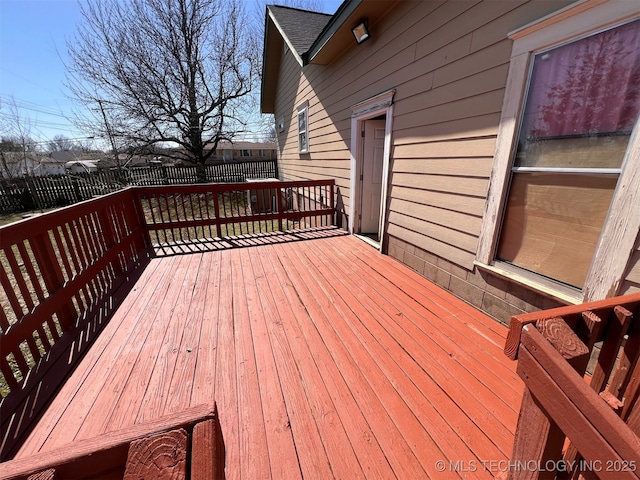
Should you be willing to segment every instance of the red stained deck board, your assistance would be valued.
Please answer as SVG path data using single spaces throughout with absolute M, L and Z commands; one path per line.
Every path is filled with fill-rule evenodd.
M 154 294 L 156 287 L 165 279 L 170 267 L 168 263 L 156 262 L 148 266 L 120 307 L 90 349 L 38 423 L 38 429 L 44 435 L 31 435 L 23 445 L 21 450 L 34 452 L 54 448 L 58 445 L 69 443 L 67 439 L 57 440 L 57 435 L 60 429 L 65 436 L 73 438 L 84 421 L 87 412 L 91 407 L 96 397 L 103 389 L 103 384 L 100 380 L 108 375 L 114 365 L 111 358 L 119 358 L 118 363 L 122 362 L 121 351 L 116 347 L 124 345 L 131 336 L 136 327 L 136 323 L 124 320 L 137 316 Z M 66 415 L 71 408 L 74 414 Z M 101 374 L 96 376 L 96 372 L 101 370 Z M 62 417 L 66 420 L 61 424 Z M 47 443 L 55 446 L 50 448 Z
M 216 324 L 209 315 L 205 319 L 205 306 L 208 288 L 211 283 L 211 276 L 215 275 L 213 261 L 214 263 L 215 255 L 203 255 L 199 266 L 198 273 L 192 292 L 192 297 L 185 318 L 185 328 L 178 346 L 176 360 L 172 368 L 171 376 L 162 409 L 162 416 L 179 411 L 186 405 L 190 405 L 191 396 L 194 386 L 194 379 L 199 357 L 199 347 L 203 332 L 206 328 Z M 206 331 L 204 339 L 215 339 L 215 334 Z M 205 368 L 210 368 L 212 363 L 200 358 Z M 214 399 L 202 399 L 204 404 Z M 209 344 L 203 348 L 211 349 Z
M 215 397 L 218 408 L 221 431 L 225 447 L 225 470 L 226 478 L 230 480 L 241 478 L 240 461 L 239 419 L 238 398 L 236 388 L 236 359 L 234 337 L 234 326 L 232 288 L 232 255 L 223 255 L 221 259 L 220 274 L 218 315 L 217 319 L 218 325 L 216 349 L 216 374 L 211 395 Z M 225 412 L 224 417 L 220 415 L 220 411 Z
M 386 376 L 394 385 L 398 393 L 410 407 L 422 425 L 430 425 L 429 434 L 440 447 L 445 458 L 470 461 L 480 458 L 493 458 L 501 455 L 493 444 L 450 398 L 447 392 L 431 379 L 423 367 L 416 362 L 400 345 L 388 337 L 388 333 L 378 324 L 365 306 L 375 299 L 366 299 L 363 303 L 343 293 L 348 304 L 341 301 L 335 305 L 341 316 L 361 343 L 361 348 L 367 350 L 376 361 Z M 344 292 L 352 291 L 353 286 L 333 274 L 328 265 L 320 281 Z M 335 295 L 335 291 L 329 289 L 325 294 L 329 296 Z M 472 447 L 464 443 L 472 439 Z M 482 473 L 478 471 L 478 478 L 482 478 Z
M 325 238 L 155 258 L 53 402 L 17 456 L 58 448 L 73 439 L 84 438 L 201 403 L 216 400 L 225 450 L 225 474 L 227 479 L 270 478 L 460 478 L 456 472 L 435 472 L 435 460 L 504 460 L 509 455 L 522 387 L 511 362 L 500 351 L 508 330 L 352 236 Z M 475 472 L 475 478 L 490 477 L 486 472 Z
M 291 430 L 280 380 L 278 373 L 278 366 L 274 357 L 268 330 L 273 321 L 275 311 L 268 302 L 263 309 L 262 297 L 267 296 L 270 288 L 269 280 L 265 277 L 259 264 L 259 258 L 255 257 L 257 249 L 240 250 L 243 262 L 243 275 L 245 282 L 247 305 L 251 318 L 251 331 L 253 340 L 264 423 L 269 458 L 273 459 L 270 463 L 271 476 L 288 480 L 298 480 L 302 478 L 297 458 L 293 436 Z
M 361 347 L 350 337 L 341 337 L 342 332 L 331 327 L 322 309 L 331 310 L 330 302 L 325 299 L 323 305 L 314 304 L 313 296 L 296 277 L 293 271 L 293 265 L 283 252 L 278 252 L 289 280 L 287 284 L 293 295 L 299 296 L 308 314 L 307 329 L 316 328 L 326 343 L 330 358 L 344 377 L 346 383 L 358 391 L 358 406 L 367 420 L 377 442 L 379 442 L 397 478 L 424 478 L 426 474 L 412 447 L 421 447 L 427 452 L 435 447 L 424 435 L 403 406 L 401 400 L 392 393 L 393 387 L 379 371 L 375 361 L 363 351 L 359 351 Z M 392 412 L 405 414 L 405 422 L 398 422 Z M 337 329 L 340 325 L 339 317 L 333 317 L 333 322 Z M 347 411 L 343 414 L 349 415 L 351 411 Z M 320 359 L 328 357 L 320 355 Z
M 253 336 L 251 326 L 253 316 L 248 308 L 246 282 L 250 280 L 250 274 L 247 270 L 248 265 L 242 265 L 241 250 L 232 259 L 232 274 L 229 280 L 232 284 L 234 331 L 234 336 L 236 359 L 236 384 L 238 408 L 239 434 L 240 446 L 239 453 L 241 478 L 266 478 L 270 475 L 269 455 L 255 455 L 255 452 L 268 452 L 260 390 L 258 379 Z
M 315 363 L 334 405 L 339 404 L 342 411 L 347 411 L 349 415 L 341 415 L 340 419 L 355 453 L 358 458 L 367 458 L 367 462 L 361 467 L 366 478 L 394 478 L 393 471 L 352 394 L 347 384 L 342 377 L 341 371 L 334 362 L 319 361 Z M 255 250 L 250 252 L 255 266 L 254 271 L 262 291 L 276 290 L 272 295 L 282 300 L 278 312 L 281 319 L 290 318 L 289 324 L 294 327 L 293 338 L 299 337 L 302 349 L 302 336 L 313 336 L 314 331 L 308 328 L 301 332 L 296 319 L 304 319 L 307 315 L 303 305 L 298 300 L 287 304 L 279 282 L 275 284 L 270 284 L 262 273 L 259 254 Z M 307 342 L 307 349 L 313 347 L 314 355 L 320 358 L 328 354 L 326 347 L 319 336 L 315 335 L 316 342 Z
M 514 409 L 505 404 L 493 385 L 487 387 L 481 384 L 469 370 L 478 371 L 486 366 L 472 357 L 464 366 L 453 353 L 440 347 L 440 333 L 429 323 L 418 326 L 404 311 L 404 304 L 393 304 L 396 293 L 391 289 L 372 288 L 370 284 L 375 284 L 379 278 L 375 276 L 362 276 L 362 271 L 358 270 L 351 275 L 341 275 L 351 283 L 344 290 L 358 292 L 360 301 L 370 313 L 371 319 L 367 326 L 380 322 L 380 334 L 389 334 L 399 344 L 405 348 L 409 347 L 414 357 L 432 379 L 435 384 L 445 388 L 447 394 L 480 428 L 479 433 L 492 431 L 492 440 L 504 455 L 511 454 L 513 429 L 504 425 L 515 425 L 517 414 Z M 469 344 L 477 339 L 474 335 L 470 334 L 463 344 Z M 520 396 L 516 396 L 512 398 L 519 406 Z M 378 293 L 385 292 L 385 296 Z M 494 385 L 501 385 L 499 381 Z
M 162 283 L 155 292 L 155 296 L 137 318 L 129 320 L 138 323 L 135 335 L 127 340 L 121 354 L 114 360 L 117 364 L 111 372 L 87 417 L 90 421 L 85 421 L 75 437 L 76 440 L 93 437 L 106 431 L 115 431 L 135 423 L 137 414 L 149 388 L 157 358 L 162 349 L 162 340 L 176 317 L 172 316 L 172 311 L 176 308 L 181 289 L 188 281 L 194 272 L 188 267 L 199 259 L 195 256 L 184 256 L 179 258 L 176 267 L 170 274 L 167 282 Z M 114 409 L 114 405 L 122 407 Z M 160 411 L 155 416 L 160 416 Z
M 260 257 L 264 278 L 271 279 L 271 289 L 261 294 L 261 302 L 263 306 L 263 311 L 268 314 L 271 320 L 268 329 L 274 356 L 278 365 L 278 371 L 285 401 L 289 424 L 294 440 L 301 473 L 303 478 L 332 478 L 333 476 L 328 457 L 321 437 L 314 420 L 313 413 L 307 398 L 298 364 L 300 363 L 294 356 L 286 333 L 291 316 L 283 315 L 282 310 L 287 310 L 288 302 L 281 292 L 280 285 L 285 280 L 281 276 L 284 272 L 279 268 L 274 268 L 279 259 L 270 258 L 272 247 L 261 251 Z M 260 278 L 259 272 L 256 277 Z
M 276 303 L 283 306 L 288 303 L 290 308 L 279 308 L 280 321 L 285 325 L 284 331 L 293 356 L 298 359 L 309 359 L 298 363 L 298 370 L 304 386 L 304 390 L 316 428 L 322 440 L 323 445 L 328 457 L 332 459 L 331 468 L 335 476 L 340 477 L 345 472 L 349 472 L 355 478 L 363 478 L 363 472 L 345 430 L 343 419 L 338 413 L 340 406 L 333 398 L 320 372 L 319 365 L 325 357 L 321 353 L 322 341 L 306 338 L 300 327 L 301 323 L 307 325 L 307 331 L 311 330 L 309 326 L 311 311 L 311 305 L 305 304 L 303 308 L 299 308 L 304 301 L 298 288 L 294 290 L 291 283 L 287 281 L 287 276 L 282 276 L 283 281 L 273 285 L 272 293 L 276 290 L 274 296 L 280 300 Z M 288 268 L 283 264 L 284 270 Z
M 131 418 L 135 418 L 134 423 L 141 423 L 162 415 L 168 400 L 167 385 L 171 385 L 177 364 L 190 354 L 182 344 L 183 338 L 196 325 L 188 322 L 189 318 L 188 314 L 191 307 L 195 288 L 198 283 L 203 283 L 202 277 L 207 275 L 207 271 L 201 268 L 202 255 L 188 256 L 190 261 L 186 267 L 186 271 L 182 284 L 176 284 L 176 291 L 178 295 L 174 302 L 175 306 L 164 316 L 158 315 L 158 325 L 154 322 L 152 332 L 158 335 L 150 342 L 154 345 L 148 355 L 142 356 L 139 361 L 143 371 L 149 368 L 151 372 L 143 398 L 136 413 L 133 404 L 128 416 L 123 419 L 112 419 L 113 424 L 119 420 L 126 424 L 131 423 Z M 141 375 L 135 375 L 133 371 L 130 379 L 138 379 Z M 176 271 L 176 277 L 180 279 L 180 271 Z M 177 381 L 184 382 L 184 376 Z M 160 326 L 166 324 L 166 329 Z M 166 298 L 173 300 L 170 295 Z M 155 354 L 155 359 L 151 355 Z
M 400 402 L 387 407 L 390 415 L 397 423 L 403 431 L 403 436 L 416 447 L 414 453 L 421 462 L 426 473 L 430 476 L 436 475 L 440 478 L 445 478 L 453 472 L 438 472 L 433 469 L 437 461 L 450 455 L 450 458 L 471 460 L 476 458 L 452 432 L 447 422 L 442 420 L 435 411 L 429 412 L 429 404 L 416 391 L 413 382 L 419 380 L 410 377 L 394 364 L 403 363 L 410 365 L 416 364 L 400 346 L 392 341 L 384 341 L 384 348 L 377 348 L 377 339 L 386 337 L 386 331 L 375 328 L 375 320 L 368 311 L 375 298 L 369 297 L 361 302 L 353 298 L 345 305 L 338 306 L 345 321 L 341 323 L 333 320 L 334 327 L 339 328 L 342 342 L 349 347 L 350 352 L 369 352 L 371 362 L 375 361 L 382 370 L 371 377 L 373 382 L 386 375 L 389 385 L 393 385 L 396 395 L 382 394 L 381 401 L 397 397 L 405 403 L 406 407 Z M 320 278 L 316 276 L 317 288 L 324 291 L 324 298 L 320 302 L 335 302 L 354 289 L 352 285 L 343 285 L 334 291 L 330 286 L 340 285 L 340 278 Z M 438 395 L 439 385 L 433 383 L 420 385 L 432 395 Z M 431 425 L 425 432 L 426 436 L 420 436 L 420 425 Z M 317 270 L 323 275 L 332 270 L 321 265 Z M 298 251 L 298 264 L 303 264 L 302 252 Z M 454 409 L 453 414 L 459 417 L 462 413 L 459 409 Z M 307 261 L 313 262 L 313 255 L 304 255 Z M 376 391 L 381 390 L 379 380 L 376 384 Z M 316 270 L 315 266 L 309 270 Z

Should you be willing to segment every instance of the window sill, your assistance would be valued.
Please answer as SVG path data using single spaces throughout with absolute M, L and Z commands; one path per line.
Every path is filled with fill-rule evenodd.
M 475 260 L 474 265 L 483 270 L 516 283 L 524 287 L 569 305 L 574 305 L 582 303 L 582 292 L 578 290 L 531 273 L 505 262 L 496 262 L 492 265 L 488 265 Z

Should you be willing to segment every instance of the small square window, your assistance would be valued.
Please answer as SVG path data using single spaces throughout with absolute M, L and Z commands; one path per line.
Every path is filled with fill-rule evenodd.
M 250 157 L 251 155 L 251 151 L 247 149 L 242 149 L 240 152 L 240 156 L 243 157 Z

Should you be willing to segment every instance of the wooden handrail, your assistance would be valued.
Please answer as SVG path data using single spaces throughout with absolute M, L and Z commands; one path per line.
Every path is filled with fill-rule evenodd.
M 116 478 L 112 472 L 123 471 L 131 454 L 131 445 L 143 439 L 182 429 L 186 431 L 191 438 L 186 447 L 190 454 L 192 478 L 215 480 L 222 477 L 223 461 L 222 443 L 216 406 L 205 404 L 150 421 L 105 434 L 89 439 L 76 441 L 60 449 L 41 453 L 3 463 L 0 472 L 0 480 L 25 480 L 40 472 L 53 471 L 61 478 L 74 478 L 79 479 L 102 478 L 105 472 L 112 473 L 107 477 Z
M 515 438 L 511 465 L 535 465 L 555 468 L 512 470 L 508 478 L 516 480 L 546 478 L 554 478 L 559 470 L 568 469 L 573 478 L 584 472 L 603 479 L 640 479 L 640 361 L 640 295 L 634 294 L 575 307 L 556 309 L 520 316 L 517 371 L 526 385 Z M 585 371 L 589 360 L 594 364 L 593 375 L 585 381 Z M 565 435 L 571 442 L 563 453 Z M 601 342 L 600 349 L 594 349 L 594 345 Z
M 527 324 L 536 322 L 543 319 L 558 317 L 562 317 L 575 331 L 578 327 L 578 324 L 582 316 L 583 312 L 592 312 L 599 317 L 608 317 L 616 305 L 620 303 L 619 297 L 575 305 L 566 306 L 545 310 L 522 314 L 511 317 L 508 335 L 504 349 L 505 354 L 514 361 L 517 357 L 518 349 L 520 345 L 522 328 Z M 626 295 L 624 303 L 630 305 L 631 310 L 636 305 L 640 304 L 640 292 Z

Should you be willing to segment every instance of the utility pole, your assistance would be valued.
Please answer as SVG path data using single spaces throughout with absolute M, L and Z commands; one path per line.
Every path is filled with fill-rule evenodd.
M 120 161 L 113 135 L 111 131 L 109 123 L 105 112 L 102 104 L 102 100 L 98 99 L 97 101 L 99 105 L 102 114 L 106 129 L 114 154 L 117 166 L 119 171 L 121 168 Z

